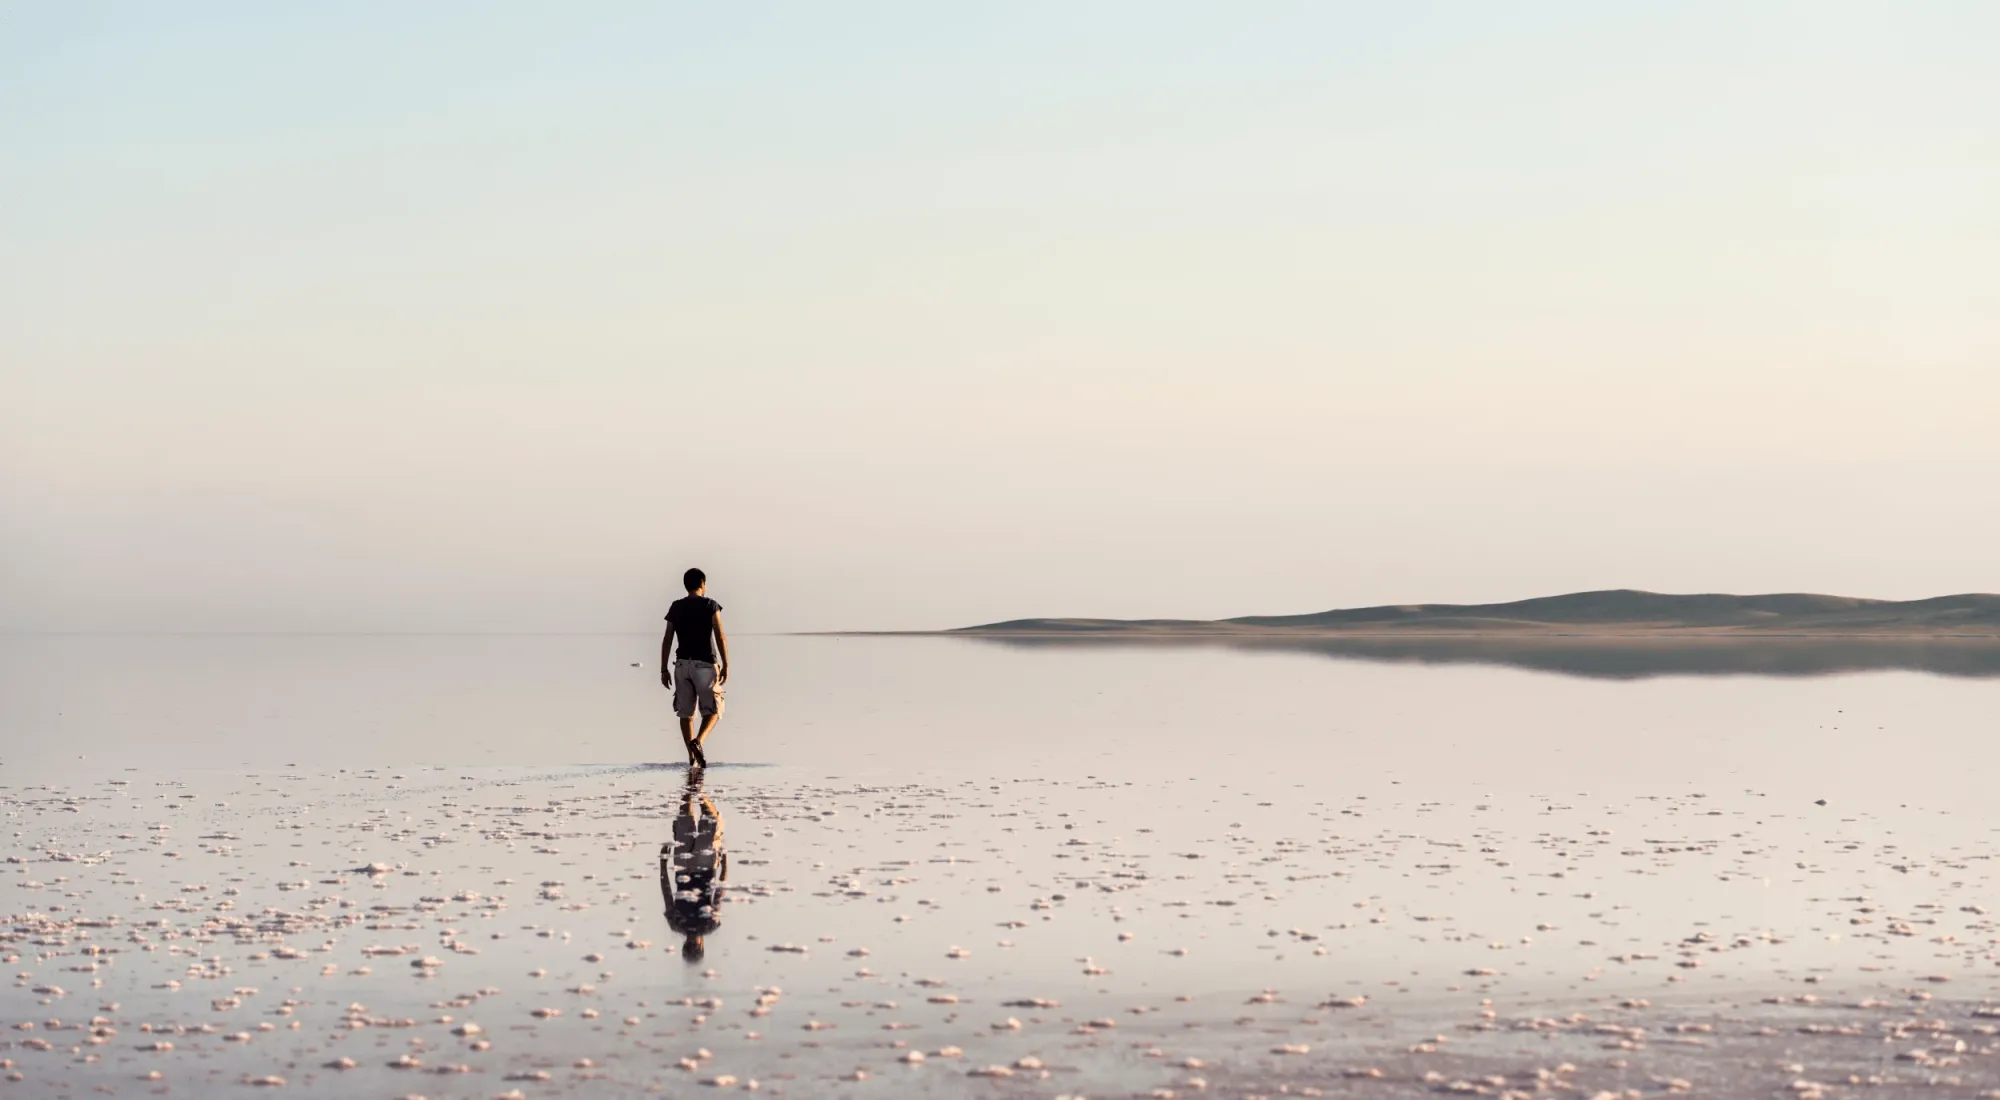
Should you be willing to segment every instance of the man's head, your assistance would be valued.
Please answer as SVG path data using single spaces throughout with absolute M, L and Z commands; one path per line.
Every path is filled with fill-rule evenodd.
M 690 568 L 685 572 L 683 580 L 686 591 L 691 594 L 695 594 L 701 591 L 705 586 L 706 577 L 704 572 L 698 568 Z
M 689 964 L 701 962 L 706 955 L 702 935 L 688 934 L 682 946 L 682 957 Z

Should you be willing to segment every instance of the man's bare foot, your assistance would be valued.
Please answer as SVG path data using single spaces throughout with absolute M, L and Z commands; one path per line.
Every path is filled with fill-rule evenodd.
M 699 742 L 689 742 L 688 748 L 691 754 L 691 767 L 705 768 L 706 764 L 705 755 Z

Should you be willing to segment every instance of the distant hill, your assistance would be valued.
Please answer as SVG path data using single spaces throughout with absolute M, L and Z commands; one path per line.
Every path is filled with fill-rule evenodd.
M 1622 589 L 1576 593 L 1495 604 L 1427 604 L 1391 605 L 1278 616 L 1246 616 L 1220 620 L 1035 618 L 985 624 L 946 632 L 956 634 L 1069 636 L 1110 634 L 1176 636 L 1487 635 L 1503 634 L 1586 635 L 1680 634 L 1759 636 L 1784 634 L 1859 635 L 2000 636 L 2000 594 L 1962 594 L 1906 602 L 1811 594 L 1734 595 L 1722 594 L 1674 595 Z

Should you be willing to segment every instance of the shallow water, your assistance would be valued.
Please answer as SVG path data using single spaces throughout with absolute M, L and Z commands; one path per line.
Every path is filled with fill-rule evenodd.
M 12 985 L 0 998 L 11 1072 L 28 1095 L 237 1091 L 268 1077 L 307 1095 L 564 1096 L 747 1087 L 796 1095 L 1276 1095 L 1279 1089 L 1359 1095 L 1545 1088 L 1800 1092 L 1793 1082 L 1968 1096 L 1993 1087 L 1995 930 L 1992 708 L 2000 683 L 1895 671 L 1819 677 L 1594 679 L 1474 665 L 1377 664 L 1296 652 L 1188 647 L 1011 647 L 948 639 L 740 638 L 727 715 L 699 790 L 721 821 L 720 921 L 691 965 L 665 914 L 660 854 L 690 802 L 649 638 L 199 638 L 6 639 L 0 768 L 15 848 L 0 880 Z

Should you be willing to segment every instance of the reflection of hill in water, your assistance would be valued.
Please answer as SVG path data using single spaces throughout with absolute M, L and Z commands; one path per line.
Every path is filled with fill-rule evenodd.
M 1301 631 L 1319 634 L 1423 631 L 1450 634 L 1631 634 L 1654 630 L 1681 630 L 1788 637 L 1804 632 L 1841 636 L 2000 636 L 2000 594 L 1967 593 L 1905 602 L 1799 593 L 1755 595 L 1659 593 L 1622 589 L 1573 593 L 1494 604 L 1409 604 L 1340 609 L 1297 615 L 1253 615 L 1213 621 L 1058 618 L 1019 619 L 964 628 L 951 633 L 999 634 L 1146 633 L 1218 635 Z
M 1714 638 L 1669 640 L 1652 639 L 1295 637 L 1136 638 L 972 635 L 978 642 L 1026 648 L 1062 647 L 1205 646 L 1252 652 L 1316 654 L 1336 659 L 1410 664 L 1503 666 L 1592 678 L 1637 679 L 1665 676 L 1738 676 L 1805 677 L 1869 671 L 1914 671 L 1953 677 L 2000 677 L 2000 641 L 1757 638 L 1752 640 Z

